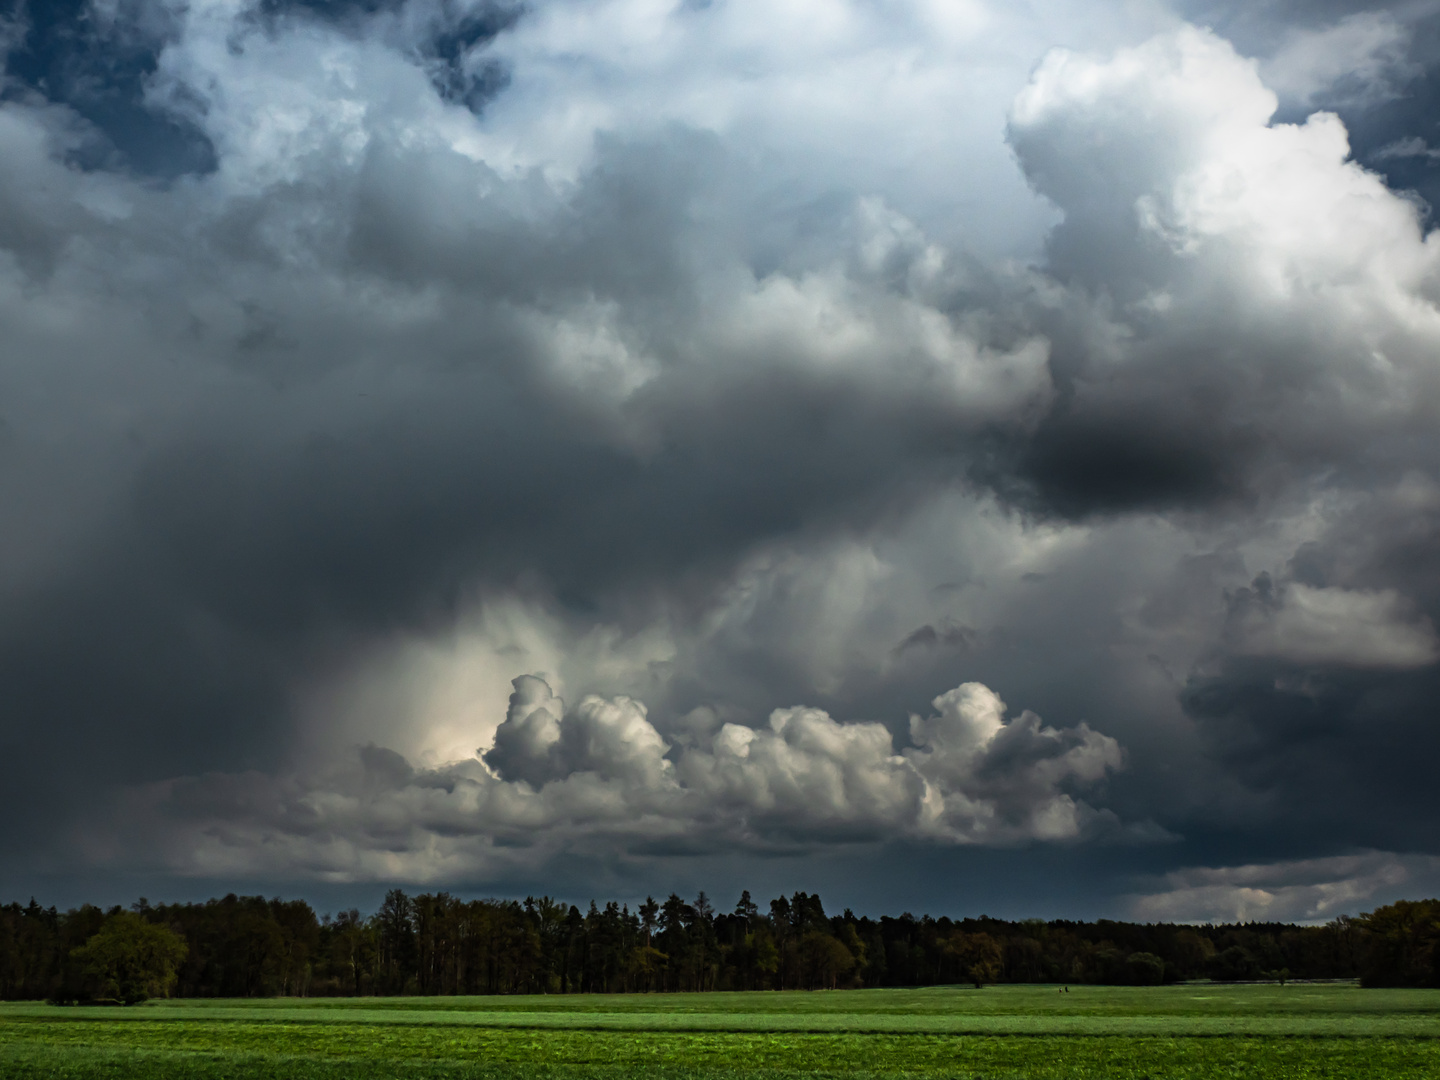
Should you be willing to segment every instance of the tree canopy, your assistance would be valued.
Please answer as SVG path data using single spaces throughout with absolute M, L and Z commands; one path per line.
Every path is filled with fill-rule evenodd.
M 112 999 L 133 1003 L 152 997 L 167 997 L 177 981 L 179 968 L 189 950 L 184 939 L 169 928 L 147 920 L 136 912 L 120 911 L 107 919 L 101 929 L 69 954 L 78 983 L 74 997 Z
M 147 996 L 221 997 L 555 993 L 794 989 L 1042 982 L 1148 985 L 1185 979 L 1361 978 L 1366 985 L 1439 986 L 1440 901 L 1406 901 L 1321 926 L 1257 923 L 1215 926 L 966 918 L 827 914 L 819 896 L 800 892 L 757 904 L 746 891 L 728 912 L 702 894 L 690 902 L 674 894 L 635 905 L 591 902 L 585 909 L 546 897 L 521 900 L 464 899 L 442 892 L 411 896 L 395 888 L 371 917 L 354 909 L 320 917 L 305 901 L 231 895 L 204 902 L 101 910 L 89 904 L 64 913 L 35 904 L 0 906 L 0 998 L 139 1000 Z

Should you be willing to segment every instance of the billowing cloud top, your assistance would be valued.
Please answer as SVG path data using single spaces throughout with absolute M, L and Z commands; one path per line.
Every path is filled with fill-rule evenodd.
M 1432 11 L 1411 7 L 1322 14 L 1156 5 L 792 2 L 190 0 L 0 6 L 0 515 L 0 657 L 6 858 L 33 882 L 209 879 L 636 890 L 783 872 L 785 889 L 841 881 L 852 903 L 938 906 L 964 902 L 974 868 L 1011 858 L 1013 893 L 983 893 L 994 912 L 1050 902 L 1031 883 L 1060 866 L 1093 908 L 1192 918 L 1230 914 L 1239 890 L 1271 885 L 1305 918 L 1428 881 L 1437 819 L 1425 762 L 1439 749 L 1428 706 L 1438 685 L 1440 246 L 1429 226 Z M 856 885 L 858 864 L 906 866 Z
M 1117 743 L 1085 726 L 1058 732 L 1028 712 L 1006 723 L 1004 705 L 989 688 L 970 682 L 935 699 L 936 716 L 910 718 L 916 747 L 897 754 L 889 731 L 880 723 L 839 723 L 820 709 L 797 707 L 773 711 L 767 729 L 724 723 L 705 741 L 676 749 L 649 722 L 645 705 L 628 698 L 586 697 L 569 713 L 543 679 L 517 677 L 508 712 L 482 760 L 418 769 L 395 751 L 367 745 L 354 762 L 318 774 L 219 776 L 167 781 L 137 794 L 131 814 L 170 814 L 168 826 L 148 817 L 149 835 L 161 837 L 172 859 L 191 872 L 216 873 L 300 868 L 323 877 L 440 880 L 456 873 L 514 873 L 517 849 L 521 861 L 573 851 L 792 852 L 814 844 L 856 844 L 900 837 L 954 844 L 1070 840 L 1124 832 L 1113 813 L 1095 810 L 1069 792 L 1093 787 L 1123 763 Z

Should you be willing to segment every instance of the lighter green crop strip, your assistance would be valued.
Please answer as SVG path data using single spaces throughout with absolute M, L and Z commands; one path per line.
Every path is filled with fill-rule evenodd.
M 886 989 L 820 992 L 593 995 L 531 995 L 476 997 L 193 999 L 150 1002 L 122 1013 L 159 1011 L 188 1013 L 239 1008 L 256 1014 L 305 1009 L 333 1014 L 385 1012 L 460 1013 L 581 1013 L 813 1015 L 837 1014 L 886 1015 L 1201 1015 L 1424 1014 L 1440 1017 L 1440 996 L 1433 990 L 1362 990 L 1353 984 L 1223 985 L 1201 983 L 1159 987 L 1071 987 L 1067 994 L 1052 986 L 940 987 L 917 990 Z M 0 1004 L 0 1020 L 10 1011 L 33 1009 L 35 1004 Z
M 149 1010 L 74 1009 L 57 1018 L 53 1008 L 34 1006 L 7 1010 L 4 1016 L 13 1021 L 137 1023 L 238 1023 L 432 1027 L 508 1028 L 534 1030 L 669 1032 L 919 1034 L 1215 1037 L 1219 1036 L 1440 1037 L 1440 1022 L 1433 1015 L 1291 1016 L 1189 1016 L 1163 1015 L 1083 1016 L 970 1015 L 882 1016 L 854 1013 L 772 1015 L 768 1014 L 500 1013 L 429 1013 L 417 1009 L 380 1011 L 352 1010 L 341 1013 L 301 1008 L 262 1012 L 245 1008 L 168 1009 L 161 1013 Z

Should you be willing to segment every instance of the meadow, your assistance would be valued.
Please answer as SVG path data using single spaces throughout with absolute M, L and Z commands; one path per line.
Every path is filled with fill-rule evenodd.
M 12 1080 L 398 1080 L 643 1077 L 706 1080 L 800 1076 L 1113 1079 L 1440 1077 L 1440 990 L 1363 990 L 1350 984 L 1230 985 L 1195 983 L 1154 988 L 1012 986 L 816 992 L 356 999 L 171 1000 L 124 1008 L 58 1007 L 35 1003 L 0 1004 L 0 1075 Z

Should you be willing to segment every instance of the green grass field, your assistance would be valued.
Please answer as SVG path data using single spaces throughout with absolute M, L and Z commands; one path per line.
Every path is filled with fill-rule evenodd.
M 1195 984 L 1162 988 L 1008 987 L 739 994 L 156 1002 L 130 1008 L 60 1008 L 30 1003 L 0 1004 L 0 1075 L 9 1080 L 128 1078 L 140 1080 L 349 1080 L 457 1078 L 770 1078 L 812 1076 L 1125 1078 L 1440 1078 L 1440 991 L 1362 990 L 1350 985 L 1222 986 Z

